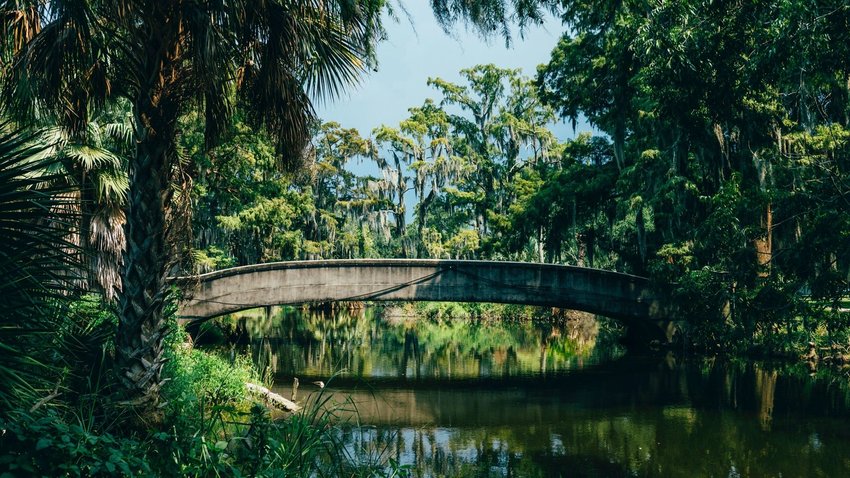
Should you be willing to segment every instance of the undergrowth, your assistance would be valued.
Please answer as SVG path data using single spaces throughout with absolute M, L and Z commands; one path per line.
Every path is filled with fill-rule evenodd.
M 150 476 L 238 477 L 397 476 L 408 472 L 378 453 L 344 447 L 341 440 L 344 430 L 356 427 L 356 410 L 350 402 L 336 403 L 330 394 L 321 390 L 307 397 L 300 412 L 275 417 L 260 399 L 248 395 L 245 383 L 262 383 L 248 356 L 227 357 L 191 348 L 183 330 L 174 322 L 166 347 L 165 383 L 162 389 L 164 420 L 145 426 L 128 426 L 135 422 L 113 393 L 112 334 L 107 333 L 115 324 L 114 314 L 96 298 L 87 296 L 74 305 L 71 316 L 54 336 L 56 342 L 76 345 L 57 348 L 52 353 L 59 366 L 51 370 L 52 377 L 58 380 L 55 391 L 44 391 L 44 401 L 21 400 L 14 409 L 0 411 L 0 478 L 65 476 L 72 477 Z

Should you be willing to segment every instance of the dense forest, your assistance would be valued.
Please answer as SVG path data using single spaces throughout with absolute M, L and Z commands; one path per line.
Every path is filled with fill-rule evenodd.
M 232 138 L 207 154 L 197 134 L 183 137 L 198 171 L 193 185 L 194 235 L 198 270 L 276 260 L 369 257 L 409 257 L 513 260 L 573 264 L 650 276 L 696 319 L 692 337 L 702 343 L 793 345 L 821 335 L 843 343 L 846 318 L 840 311 L 848 287 L 847 152 L 850 82 L 841 46 L 848 13 L 809 2 L 728 6 L 712 3 L 675 2 L 650 8 L 641 2 L 575 3 L 560 12 L 570 29 L 533 78 L 491 64 L 464 69 L 461 84 L 430 78 L 434 96 L 411 108 L 408 119 L 364 134 L 333 122 L 315 124 L 305 166 L 295 176 L 276 173 L 272 145 L 237 122 Z M 549 129 L 557 120 L 588 121 L 598 133 L 560 142 Z M 189 118 L 187 131 L 200 131 L 203 121 Z M 366 162 L 379 174 L 355 174 Z M 464 5 L 445 6 L 451 19 Z
M 175 316 L 177 290 L 167 278 L 262 262 L 342 258 L 482 259 L 580 265 L 649 277 L 660 294 L 683 311 L 677 345 L 711 353 L 798 356 L 809 346 L 848 348 L 850 257 L 850 11 L 845 2 L 801 0 L 744 2 L 696 1 L 431 0 L 432 12 L 448 33 L 466 28 L 494 42 L 510 42 L 547 19 L 558 18 L 564 32 L 547 62 L 531 72 L 472 62 L 457 82 L 429 78 L 431 93 L 400 122 L 363 132 L 315 114 L 315 99 L 335 99 L 381 64 L 375 49 L 386 38 L 385 21 L 407 22 L 404 2 L 365 0 L 172 1 L 0 1 L 0 306 L 0 476 L 83 476 L 146 475 L 314 475 L 319 462 L 333 474 L 404 474 L 400 466 L 340 454 L 321 395 L 307 413 L 279 422 L 246 396 L 245 384 L 264 380 L 250 364 L 193 349 Z M 559 122 L 588 123 L 594 132 L 563 139 L 552 131 Z

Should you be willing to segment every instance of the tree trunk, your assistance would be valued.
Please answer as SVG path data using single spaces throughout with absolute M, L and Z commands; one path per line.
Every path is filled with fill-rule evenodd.
M 575 234 L 575 238 L 577 247 L 576 260 L 576 266 L 581 267 L 586 267 L 586 261 L 587 251 L 586 244 L 584 240 L 583 234 L 579 233 Z
M 539 225 L 538 229 L 537 240 L 537 250 L 538 260 L 541 264 L 545 262 L 544 239 L 543 227 Z
M 625 116 L 622 108 L 618 108 L 616 115 L 616 122 L 613 140 L 614 148 L 614 156 L 618 171 L 622 171 L 625 164 L 624 143 L 625 145 L 625 131 L 626 127 L 625 122 Z
M 399 155 L 393 154 L 395 162 L 397 175 L 395 188 L 396 187 L 397 199 L 394 212 L 395 216 L 396 228 L 397 237 L 402 238 L 404 237 L 406 226 L 406 220 L 405 216 L 406 212 L 404 197 L 407 188 L 407 184 L 403 173 L 401 161 Z M 410 257 L 404 239 L 401 242 L 401 254 L 403 258 Z
M 765 278 L 769 276 L 771 268 L 773 244 L 772 236 L 773 222 L 772 203 L 767 203 L 765 214 L 761 217 L 761 226 L 765 234 L 755 240 L 755 246 L 757 254 L 758 274 L 759 278 Z
M 642 201 L 637 205 L 636 218 L 635 217 L 637 233 L 638 248 L 642 269 L 646 266 L 647 246 L 647 241 L 644 220 L 643 202 Z
M 152 28 L 144 42 L 145 47 L 138 75 L 139 85 L 133 107 L 136 150 L 129 162 L 129 185 L 125 232 L 126 246 L 122 276 L 123 286 L 119 306 L 119 322 L 116 334 L 116 372 L 127 399 L 126 404 L 132 407 L 143 421 L 158 421 L 162 418 L 158 407 L 162 382 L 163 340 L 168 329 L 163 310 L 166 293 L 166 278 L 171 256 L 166 244 L 166 205 L 170 205 L 172 197 L 171 183 L 173 150 L 176 136 L 176 126 L 182 100 L 178 86 L 185 73 L 180 70 L 180 32 L 177 25 L 162 21 L 152 24 L 162 28 Z M 167 18 L 168 12 L 158 11 L 152 14 Z M 163 6 L 155 2 L 150 8 L 157 10 Z
M 418 250 L 418 257 L 428 257 L 427 249 L 423 238 L 426 222 L 427 212 L 436 195 L 435 190 L 432 188 L 428 195 L 420 202 L 417 218 Z
M 395 215 L 396 213 L 396 228 L 398 236 L 400 237 L 404 234 L 405 226 L 405 207 L 404 196 L 407 189 L 407 184 L 403 173 L 402 164 L 400 158 L 397 154 L 393 154 L 397 173 L 396 184 L 397 201 Z
M 163 315 L 167 254 L 165 246 L 165 196 L 167 189 L 167 144 L 149 132 L 140 118 L 137 128 L 139 139 L 135 157 L 130 160 L 130 185 L 126 231 L 127 243 L 116 348 L 116 364 L 119 379 L 127 392 L 129 404 L 135 406 L 146 415 L 155 410 L 159 400 L 159 391 L 162 383 L 160 375 L 163 363 L 163 339 L 166 332 L 166 322 Z
M 93 193 L 93 187 L 86 183 L 85 173 L 80 172 L 78 178 L 78 182 L 80 189 L 80 207 L 79 242 L 84 257 L 80 263 L 86 265 L 86 269 L 80 276 L 82 290 L 96 290 L 100 289 L 100 284 L 97 279 L 97 256 L 99 252 L 97 246 L 91 241 L 91 230 L 92 220 L 95 210 L 96 198 Z M 103 290 L 105 297 L 108 291 Z M 108 298 L 112 298 L 110 293 Z

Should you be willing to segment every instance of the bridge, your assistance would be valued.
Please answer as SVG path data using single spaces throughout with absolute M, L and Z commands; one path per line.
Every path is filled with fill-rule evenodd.
M 551 264 L 489 261 L 384 259 L 357 259 L 283 262 L 243 266 L 212 272 L 188 279 L 197 281 L 180 305 L 179 314 L 183 319 L 203 319 L 253 308 L 280 305 L 340 301 L 429 301 L 502 303 L 557 307 L 584 311 L 628 322 L 643 321 L 662 321 L 673 318 L 674 312 L 657 297 L 646 278 L 597 269 Z

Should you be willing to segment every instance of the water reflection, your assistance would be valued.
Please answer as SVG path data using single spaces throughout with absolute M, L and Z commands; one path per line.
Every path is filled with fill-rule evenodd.
M 279 392 L 287 396 L 293 375 L 301 377 L 303 394 L 311 393 L 303 384 L 346 367 L 351 373 L 334 378 L 328 388 L 340 398 L 350 397 L 358 404 L 360 422 L 368 427 L 345 430 L 342 437 L 352 450 L 413 466 L 412 476 L 644 476 L 648 477 L 737 476 L 850 476 L 850 389 L 845 378 L 823 372 L 811 378 L 803 365 L 712 360 L 682 361 L 673 356 L 635 357 L 601 343 L 596 333 L 576 333 L 588 324 L 518 324 L 407 320 L 383 316 L 372 310 L 330 314 L 314 314 L 285 310 L 233 321 L 257 362 L 275 372 Z
M 490 385 L 467 389 L 433 390 L 380 390 L 375 407 L 361 406 L 361 421 L 377 425 L 368 431 L 351 431 L 347 439 L 373 451 L 384 450 L 392 458 L 415 467 L 414 476 L 648 476 L 652 477 L 735 476 L 850 476 L 850 431 L 848 427 L 850 396 L 846 385 L 762 364 L 734 364 L 718 362 L 684 363 L 660 359 L 624 357 L 620 360 L 562 376 L 552 383 L 526 383 L 522 387 Z M 358 396 L 367 405 L 368 396 Z
M 581 316 L 564 321 L 506 323 L 501 321 L 431 320 L 394 314 L 394 310 L 372 308 L 334 311 L 274 308 L 270 310 L 256 310 L 229 318 L 234 335 L 250 348 L 256 362 L 263 368 L 268 368 L 281 383 L 289 383 L 292 376 L 327 377 L 344 369 L 348 378 L 425 380 L 502 378 L 524 376 L 543 376 L 586 366 L 622 352 L 619 348 L 606 347 L 603 354 L 595 347 L 599 330 L 592 317 Z
M 800 433 L 795 429 L 767 435 L 740 416 L 728 411 L 695 411 L 686 407 L 671 407 L 651 411 L 610 414 L 589 410 L 577 411 L 564 419 L 541 426 L 479 427 L 413 427 L 379 428 L 349 432 L 346 441 L 387 451 L 392 458 L 415 467 L 414 476 L 637 476 L 658 477 L 745 476 L 750 477 L 771 476 L 846 477 L 850 467 L 848 462 L 846 437 L 834 436 L 824 440 L 817 432 Z

